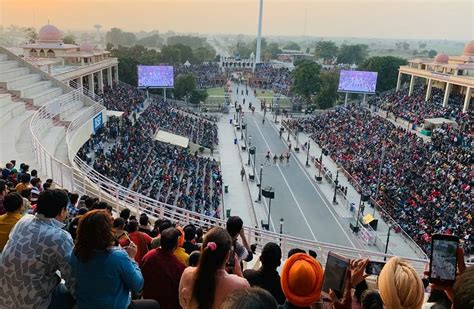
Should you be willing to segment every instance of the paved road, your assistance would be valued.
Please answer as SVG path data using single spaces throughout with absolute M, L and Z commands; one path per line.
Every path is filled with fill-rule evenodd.
M 275 191 L 275 198 L 272 202 L 271 209 L 271 218 L 273 223 L 269 228 L 278 231 L 280 218 L 284 218 L 284 233 L 304 238 L 352 247 L 362 247 L 343 225 L 349 227 L 349 221 L 338 217 L 332 206 L 320 194 L 317 189 L 317 184 L 309 178 L 310 176 L 306 173 L 304 165 L 292 155 L 289 166 L 286 166 L 286 159 L 283 164 L 271 165 L 264 164 L 263 171 L 263 187 L 272 186 Z M 245 114 L 244 119 L 248 126 L 248 135 L 252 137 L 252 145 L 256 146 L 257 178 L 260 164 L 264 162 L 267 151 L 278 154 L 286 153 L 288 149 L 284 141 L 280 139 L 276 127 L 271 124 L 271 119 L 267 119 L 262 126 L 262 119 L 263 115 L 259 113 L 252 114 L 248 109 L 249 99 L 255 106 L 256 98 L 249 92 L 249 96 L 234 96 L 232 100 L 242 103 L 242 98 L 246 97 L 246 103 L 243 107 Z M 258 103 L 257 109 L 261 108 Z

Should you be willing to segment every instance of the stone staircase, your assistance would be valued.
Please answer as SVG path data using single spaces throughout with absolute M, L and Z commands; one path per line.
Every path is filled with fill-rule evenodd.
M 0 128 L 3 132 L 0 141 L 0 165 L 15 158 L 18 162 L 27 162 L 34 167 L 34 156 L 31 143 L 30 128 L 30 122 L 32 117 L 39 108 L 64 94 L 64 88 L 58 87 L 53 78 L 49 79 L 45 75 L 33 70 L 20 60 L 0 51 Z M 39 139 L 48 152 L 69 163 L 65 138 L 66 127 L 71 121 L 87 109 L 83 101 L 73 101 L 66 110 L 62 110 L 61 114 L 53 119 L 40 133 Z

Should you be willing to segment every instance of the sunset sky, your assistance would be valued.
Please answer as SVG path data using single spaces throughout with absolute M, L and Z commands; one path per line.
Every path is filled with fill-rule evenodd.
M 474 38 L 474 0 L 410 0 L 406 1 L 388 0 L 369 1 L 363 0 L 265 0 L 263 33 L 269 35 L 297 35 L 353 37 L 361 37 L 468 40 Z M 102 24 L 104 32 L 113 27 L 118 27 L 128 31 L 152 30 L 185 32 L 232 33 L 254 34 L 257 28 L 258 0 L 139 0 L 0 0 L 0 24 L 6 26 L 12 24 L 24 26 L 33 26 L 38 28 L 49 21 L 63 30 L 93 30 L 92 26 L 97 23 Z

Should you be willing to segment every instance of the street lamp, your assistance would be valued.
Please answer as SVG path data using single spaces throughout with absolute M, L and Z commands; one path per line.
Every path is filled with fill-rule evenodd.
M 282 218 L 280 218 L 280 232 L 281 236 L 283 233 L 283 229 L 284 219 Z
M 338 204 L 336 196 L 337 192 L 338 184 L 338 175 L 339 171 L 337 169 L 336 178 L 334 182 L 335 184 L 333 199 L 333 204 L 336 205 Z
M 390 233 L 391 227 L 392 226 L 388 225 L 388 231 L 386 241 L 385 252 L 383 253 L 387 254 L 388 250 L 389 243 L 390 237 Z M 386 256 L 384 256 L 384 261 L 386 261 Z
M 260 164 L 260 169 L 259 186 L 259 191 L 258 200 L 256 201 L 261 202 L 262 192 L 262 184 L 263 168 L 263 164 Z
M 363 192 L 362 191 L 360 200 L 359 205 L 356 222 L 356 229 L 358 232 L 359 222 L 360 221 L 359 219 L 362 214 L 362 217 L 364 212 L 365 206 L 365 202 L 369 200 L 370 199 L 370 195 L 367 194 Z
M 288 131 L 287 142 L 290 142 L 290 127 L 288 122 L 288 128 L 287 129 Z
M 378 203 L 379 192 L 380 182 L 382 171 L 383 163 L 385 155 L 385 148 L 386 147 L 382 146 L 381 160 L 380 161 L 378 177 L 377 181 L 375 198 L 375 202 L 373 210 L 373 215 L 375 218 L 376 206 L 377 201 Z
M 309 155 L 310 147 L 311 143 L 309 139 L 308 140 L 307 151 L 306 165 L 307 167 L 311 166 L 309 164 Z

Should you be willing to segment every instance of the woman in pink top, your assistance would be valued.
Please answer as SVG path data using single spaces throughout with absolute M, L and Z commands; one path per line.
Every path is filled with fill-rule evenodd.
M 234 274 L 228 274 L 225 270 L 226 264 L 231 254 L 232 240 L 230 236 L 225 229 L 218 227 L 213 227 L 205 236 L 201 251 L 201 256 L 197 267 L 190 267 L 186 268 L 181 278 L 179 289 L 179 301 L 181 306 L 185 309 L 202 309 L 219 308 L 227 295 L 236 290 L 249 287 L 249 284 L 242 274 L 237 258 L 230 259 L 237 262 L 233 264 L 233 270 Z

